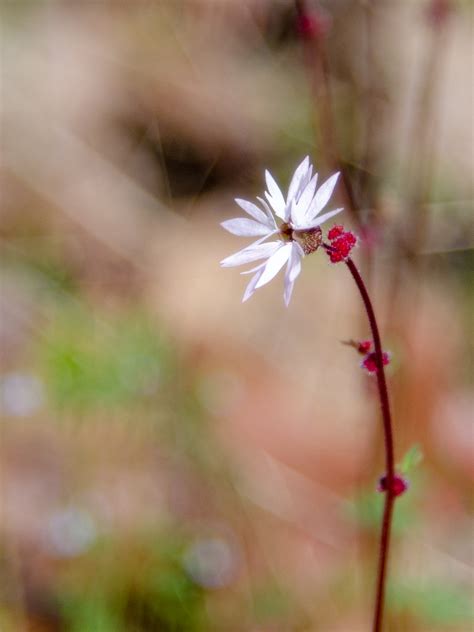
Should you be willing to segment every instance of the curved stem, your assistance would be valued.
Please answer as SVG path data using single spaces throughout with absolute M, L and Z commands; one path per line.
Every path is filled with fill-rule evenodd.
M 393 491 L 394 465 L 394 452 L 392 426 L 388 393 L 383 364 L 383 354 L 380 335 L 374 311 L 368 292 L 361 276 L 352 259 L 348 258 L 345 262 L 360 292 L 366 311 L 370 326 L 374 344 L 377 368 L 376 375 L 383 422 L 386 465 L 386 485 L 385 500 L 380 542 L 376 598 L 372 632 L 380 632 L 382 628 L 382 623 L 384 604 L 387 565 L 389 550 L 393 508 L 395 497 Z

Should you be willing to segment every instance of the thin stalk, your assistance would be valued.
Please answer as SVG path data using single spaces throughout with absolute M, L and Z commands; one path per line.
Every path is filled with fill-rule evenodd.
M 380 542 L 376 598 L 373 623 L 373 632 L 380 632 L 382 627 L 387 569 L 393 511 L 395 496 L 393 492 L 394 466 L 394 451 L 392 425 L 388 393 L 384 370 L 382 344 L 374 310 L 367 290 L 363 280 L 357 268 L 352 259 L 348 258 L 346 264 L 358 288 L 364 304 L 371 330 L 375 352 L 377 368 L 376 376 L 383 422 L 384 434 L 387 485 L 386 486 L 384 510 L 382 524 Z
M 345 262 L 357 286 L 364 304 L 372 335 L 375 352 L 377 368 L 376 376 L 383 422 L 386 466 L 386 485 L 384 509 L 381 529 L 377 579 L 376 596 L 372 632 L 381 632 L 382 628 L 388 560 L 393 512 L 395 497 L 393 488 L 394 474 L 394 449 L 392 425 L 388 392 L 385 376 L 383 360 L 383 353 L 380 335 L 375 314 L 370 297 L 364 282 L 357 268 L 352 259 L 348 258 Z M 327 251 L 334 250 L 329 244 L 322 244 Z
M 303 38 L 303 50 L 314 101 L 314 113 L 315 129 L 319 128 L 327 158 L 333 171 L 340 170 L 343 187 L 343 192 L 347 207 L 359 229 L 363 229 L 358 211 L 359 206 L 356 202 L 353 187 L 340 153 L 336 127 L 333 110 L 334 110 L 330 76 L 329 62 L 322 35 L 315 37 Z M 312 15 L 308 12 L 305 0 L 295 0 L 296 13 L 301 18 Z

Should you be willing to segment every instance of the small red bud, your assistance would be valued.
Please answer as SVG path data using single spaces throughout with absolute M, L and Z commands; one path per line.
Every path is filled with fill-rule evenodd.
M 328 252 L 330 260 L 332 263 L 336 263 L 340 262 L 344 260 L 344 255 L 338 251 L 334 252 Z
M 344 233 L 344 227 L 341 225 L 335 225 L 329 230 L 328 235 L 328 239 L 332 241 Z
M 311 12 L 299 14 L 296 23 L 298 33 L 305 39 L 313 39 L 324 36 L 329 31 L 330 25 L 330 20 L 327 16 L 320 12 Z
M 409 482 L 398 474 L 394 474 L 392 480 L 391 489 L 394 496 L 396 497 L 402 494 L 407 490 L 409 486 Z M 377 491 L 382 492 L 388 491 L 388 477 L 385 475 L 379 479 Z
M 364 341 L 360 341 L 357 345 L 357 350 L 360 354 L 365 355 L 370 352 L 372 345 L 372 341 L 370 340 L 366 340 Z
M 363 368 L 367 371 L 372 374 L 377 372 L 378 367 L 377 366 L 377 356 L 375 352 L 370 352 L 372 353 L 368 353 L 361 363 L 361 368 Z M 388 365 L 390 361 L 390 354 L 386 352 L 382 352 L 382 361 L 384 366 Z
M 348 232 L 345 234 L 345 238 L 346 242 L 351 248 L 356 244 L 357 240 L 354 234 L 350 232 Z

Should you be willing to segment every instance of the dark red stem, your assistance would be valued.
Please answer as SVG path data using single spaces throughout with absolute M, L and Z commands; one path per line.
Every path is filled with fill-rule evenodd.
M 386 463 L 387 490 L 385 494 L 385 500 L 380 542 L 376 598 L 372 632 L 380 632 L 382 628 L 386 579 L 393 509 L 395 497 L 393 491 L 394 467 L 394 453 L 392 427 L 388 393 L 384 370 L 381 339 L 374 311 L 368 292 L 361 276 L 352 259 L 348 258 L 346 264 L 358 288 L 363 301 L 369 322 L 373 339 L 377 366 L 377 371 L 376 375 L 383 421 Z

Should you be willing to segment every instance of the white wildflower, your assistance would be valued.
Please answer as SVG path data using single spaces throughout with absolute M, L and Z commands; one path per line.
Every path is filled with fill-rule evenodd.
M 251 202 L 239 198 L 234 201 L 252 218 L 238 218 L 225 221 L 221 224 L 228 231 L 239 236 L 260 236 L 257 241 L 221 261 L 222 267 L 231 267 L 265 259 L 266 261 L 241 274 L 254 273 L 244 293 L 243 301 L 247 300 L 256 290 L 272 280 L 286 263 L 284 299 L 288 306 L 295 281 L 301 270 L 301 260 L 305 255 L 315 251 L 321 243 L 322 237 L 320 225 L 344 209 L 340 208 L 320 214 L 329 201 L 335 187 L 339 173 L 334 174 L 317 189 L 318 173 L 313 174 L 313 168 L 307 156 L 295 171 L 290 183 L 286 199 L 271 174 L 267 170 L 265 174 L 267 189 L 264 194 L 266 199 L 258 198 L 262 208 Z M 270 241 L 265 241 L 273 235 L 277 239 Z

